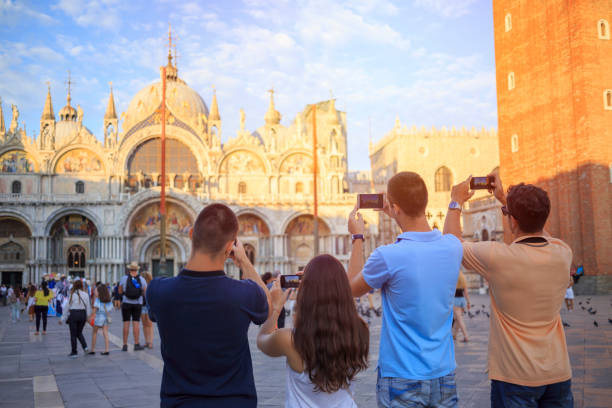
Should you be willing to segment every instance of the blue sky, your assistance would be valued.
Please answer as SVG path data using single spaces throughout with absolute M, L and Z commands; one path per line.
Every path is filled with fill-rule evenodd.
M 347 112 L 349 169 L 369 169 L 368 144 L 371 123 L 371 138 L 378 140 L 393 127 L 396 115 L 407 126 L 497 127 L 494 51 L 491 0 L 347 0 L 276 0 L 158 1 L 85 0 L 35 1 L 0 0 L 0 92 L 6 121 L 10 119 L 10 104 L 17 104 L 29 135 L 38 130 L 48 80 L 51 84 L 55 114 L 66 104 L 66 77 L 69 69 L 75 83 L 72 88 L 72 106 L 80 104 L 84 111 L 84 124 L 101 139 L 103 116 L 112 80 L 118 112 L 123 112 L 139 89 L 159 78 L 159 66 L 166 62 L 168 21 L 177 35 L 179 75 L 210 104 L 213 85 L 217 89 L 224 139 L 236 134 L 239 127 L 239 109 L 245 109 L 247 129 L 254 130 L 261 126 L 268 103 L 268 88 L 275 87 L 276 105 L 286 126 L 308 104 L 329 98 L 332 90 L 337 108 Z

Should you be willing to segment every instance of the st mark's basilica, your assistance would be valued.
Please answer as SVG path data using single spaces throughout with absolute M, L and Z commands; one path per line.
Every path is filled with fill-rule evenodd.
M 118 117 L 111 88 L 103 124 L 103 142 L 82 124 L 84 112 L 79 105 L 75 108 L 68 89 L 66 105 L 55 114 L 49 89 L 40 120 L 40 133 L 36 138 L 27 136 L 24 129 L 20 128 L 18 107 L 13 105 L 10 125 L 5 127 L 4 116 L 0 110 L 0 269 L 4 283 L 39 281 L 43 275 L 53 273 L 88 277 L 93 280 L 116 281 L 123 275 L 126 262 L 134 260 L 155 275 L 159 272 L 160 244 L 159 212 L 161 177 L 160 149 L 162 84 L 161 79 L 145 87 L 134 96 L 125 112 Z M 245 113 L 240 111 L 240 131 L 221 144 L 222 122 L 214 92 L 209 108 L 200 95 L 181 79 L 170 54 L 166 68 L 167 96 L 166 136 L 167 140 L 167 253 L 169 271 L 176 275 L 190 254 L 189 230 L 197 214 L 210 202 L 227 203 L 237 213 L 240 226 L 239 235 L 258 271 L 294 272 L 311 258 L 314 252 L 313 223 L 313 142 L 312 115 L 315 108 L 318 140 L 319 251 L 336 255 L 346 265 L 350 246 L 346 217 L 357 199 L 348 189 L 346 114 L 336 110 L 333 99 L 304 107 L 287 128 L 281 124 L 281 115 L 275 108 L 273 90 L 263 125 L 253 132 L 245 128 Z M 373 231 L 376 221 L 372 213 L 369 226 Z M 236 277 L 237 271 L 228 265 L 228 272 Z

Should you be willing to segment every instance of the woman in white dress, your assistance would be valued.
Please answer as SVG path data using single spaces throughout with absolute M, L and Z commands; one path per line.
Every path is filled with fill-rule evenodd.
M 279 280 L 276 280 L 270 292 L 271 298 L 271 310 L 267 320 L 261 327 L 257 340 L 258 348 L 270 357 L 286 356 L 287 366 L 286 407 L 308 407 L 343 408 L 356 407 L 350 386 L 357 373 L 367 368 L 367 360 L 369 348 L 369 329 L 357 312 L 345 269 L 337 259 L 329 255 L 321 255 L 312 259 L 306 267 L 300 284 L 293 315 L 294 329 L 276 329 L 278 316 L 292 290 L 281 291 Z

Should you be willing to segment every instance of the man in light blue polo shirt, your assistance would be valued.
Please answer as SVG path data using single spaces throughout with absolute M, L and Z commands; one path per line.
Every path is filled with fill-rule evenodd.
M 377 248 L 363 266 L 363 235 L 365 230 L 362 216 L 354 209 L 349 218 L 348 227 L 354 241 L 348 271 L 353 295 L 358 298 L 372 289 L 381 289 L 383 312 L 378 368 L 377 397 L 379 407 L 421 406 L 426 407 L 456 407 L 458 402 L 454 371 L 456 366 L 453 340 L 451 335 L 453 300 L 463 253 L 461 242 L 452 235 L 443 235 L 437 230 L 431 230 L 425 215 L 428 197 L 425 183 L 417 173 L 401 172 L 390 178 L 387 188 L 387 201 L 383 211 L 397 222 L 402 231 L 395 243 Z

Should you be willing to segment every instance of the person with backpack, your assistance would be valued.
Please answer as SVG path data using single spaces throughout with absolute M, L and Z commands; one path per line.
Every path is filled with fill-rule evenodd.
M 8 293 L 7 294 L 8 298 L 8 302 L 11 308 L 11 319 L 13 323 L 17 323 L 20 319 L 20 309 L 23 298 L 22 296 L 22 292 L 18 285 L 14 285 L 14 287 L 8 289 Z
M 146 281 L 139 273 L 139 266 L 137 262 L 133 262 L 128 265 L 128 275 L 123 276 L 120 281 L 119 288 L 119 294 L 123 296 L 121 305 L 123 324 L 123 344 L 122 351 L 128 351 L 127 343 L 129 335 L 129 324 L 132 320 L 134 345 L 134 351 L 144 350 L 144 347 L 139 344 L 140 326 L 140 319 L 142 311 L 143 299 L 146 292 L 147 285 Z

